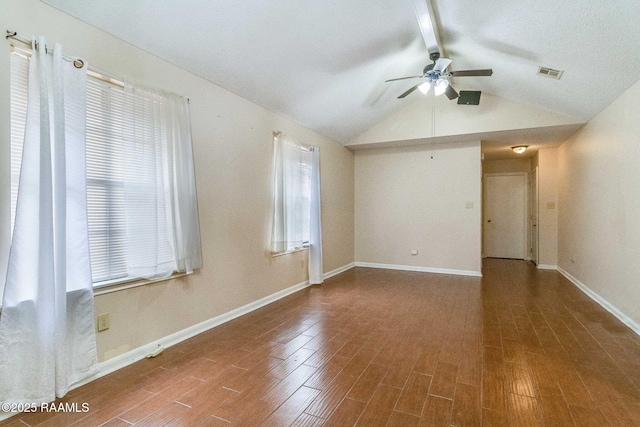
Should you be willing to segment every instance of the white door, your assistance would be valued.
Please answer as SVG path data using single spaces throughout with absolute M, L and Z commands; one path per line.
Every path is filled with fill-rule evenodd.
M 526 251 L 527 185 L 527 174 L 487 174 L 484 179 L 485 191 L 485 212 L 484 219 L 485 253 L 486 257 L 524 259 Z
M 531 254 L 532 260 L 537 266 L 538 262 L 538 229 L 537 225 L 538 219 L 538 183 L 537 174 L 538 170 L 536 166 L 536 168 L 531 174 L 531 181 L 530 179 L 531 186 L 530 190 L 531 198 Z

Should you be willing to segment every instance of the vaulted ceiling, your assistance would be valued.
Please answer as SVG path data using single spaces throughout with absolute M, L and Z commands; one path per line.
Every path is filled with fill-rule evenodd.
M 385 79 L 420 74 L 429 59 L 415 16 L 413 0 L 273 0 L 269 1 L 251 0 L 43 0 L 44 2 L 206 79 L 259 105 L 293 120 L 341 143 L 347 144 L 382 121 L 406 108 L 423 96 L 417 91 L 401 101 L 395 98 L 414 84 L 412 80 L 386 83 Z M 501 0 L 431 0 L 445 56 L 453 60 L 451 69 L 493 68 L 493 77 L 457 78 L 454 82 L 455 89 L 469 89 L 570 117 L 577 123 L 589 120 L 640 78 L 640 1 L 552 0 L 523 1 Z M 564 70 L 559 81 L 536 75 L 539 66 Z

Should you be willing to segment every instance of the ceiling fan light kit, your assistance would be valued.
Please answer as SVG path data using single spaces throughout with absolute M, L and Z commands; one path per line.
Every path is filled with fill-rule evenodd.
M 430 81 L 429 81 L 419 85 L 418 88 L 422 94 L 423 93 L 425 95 L 430 91 L 431 87 L 432 86 Z
M 444 94 L 451 100 L 458 98 L 459 94 L 451 85 L 449 81 L 450 77 L 466 77 L 491 76 L 493 73 L 492 69 L 467 70 L 457 71 L 445 71 L 452 61 L 447 58 L 441 58 L 438 52 L 430 53 L 430 58 L 435 62 L 424 67 L 422 75 L 397 78 L 384 81 L 389 82 L 401 80 L 419 78 L 428 80 L 426 82 L 417 84 L 400 95 L 397 99 L 401 99 L 407 96 L 417 89 L 425 95 L 429 92 L 430 88 L 434 86 L 435 95 L 438 96 Z M 465 103 L 468 105 L 478 105 L 473 103 Z
M 418 78 L 428 80 L 424 83 L 418 83 L 400 95 L 397 99 L 402 99 L 418 89 L 426 95 L 433 86 L 436 97 L 445 94 L 451 100 L 458 98 L 459 94 L 451 85 L 449 79 L 452 77 L 467 77 L 490 76 L 494 73 L 491 69 L 465 70 L 459 71 L 445 71 L 451 62 L 451 59 L 441 57 L 440 52 L 443 50 L 439 43 L 439 39 L 432 8 L 429 0 L 414 0 L 415 11 L 420 29 L 432 64 L 425 66 L 421 75 L 396 78 L 384 81 L 389 82 L 401 80 Z M 465 105 L 477 105 L 477 103 L 466 102 Z
M 449 86 L 449 82 L 448 81 L 443 79 L 440 79 L 436 81 L 434 90 L 436 96 L 440 96 L 440 95 L 444 94 Z

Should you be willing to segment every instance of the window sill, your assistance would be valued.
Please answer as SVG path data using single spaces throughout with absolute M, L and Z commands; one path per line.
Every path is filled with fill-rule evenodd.
M 182 277 L 186 276 L 191 273 L 175 273 L 170 276 L 165 278 L 152 280 L 142 279 L 130 279 L 126 278 L 120 279 L 113 279 L 115 280 L 101 282 L 93 287 L 93 293 L 94 297 L 97 296 L 111 293 L 133 288 Z M 0 300 L 0 317 L 2 312 L 2 306 Z
M 189 274 L 187 273 L 175 273 L 170 276 L 165 278 L 149 280 L 145 279 L 131 279 L 129 278 L 117 279 L 110 281 L 101 282 L 98 284 L 94 285 L 93 290 L 94 296 L 97 296 L 120 291 L 164 281 L 186 276 Z
M 283 252 L 272 252 L 272 257 L 277 257 L 290 254 L 299 252 L 304 251 L 309 249 L 309 248 L 308 244 L 307 246 L 303 246 L 302 248 L 298 248 L 296 249 Z

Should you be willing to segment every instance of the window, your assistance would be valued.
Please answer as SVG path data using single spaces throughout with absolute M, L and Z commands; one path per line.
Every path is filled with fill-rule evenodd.
M 11 210 L 10 216 L 11 220 L 11 232 L 13 234 L 21 159 L 22 159 L 22 152 L 24 133 L 26 124 L 28 83 L 28 56 L 24 53 L 12 48 L 12 52 L 10 60 L 10 113 L 11 133 L 10 152 L 11 158 L 10 162 L 11 172 L 10 206 Z
M 127 265 L 126 226 L 123 177 L 123 128 L 122 121 L 124 98 L 122 88 L 89 77 L 87 84 L 86 154 L 87 168 L 87 204 L 92 277 L 94 283 L 127 278 Z
M 123 139 L 122 134 L 123 88 L 88 77 L 87 86 L 86 148 L 87 158 L 87 201 L 92 277 L 93 284 L 127 278 L 125 223 L 122 150 Z M 27 107 L 28 73 L 29 54 L 15 47 L 11 56 L 11 228 L 13 231 Z
M 301 146 L 287 139 L 281 134 L 275 135 L 274 168 L 274 208 L 272 232 L 272 252 L 276 254 L 285 253 L 301 249 L 309 246 L 310 228 L 310 192 L 311 155 L 308 147 Z
M 153 273 L 132 273 L 142 260 L 155 259 L 154 251 L 148 251 L 150 240 L 158 248 L 169 271 L 163 273 L 165 278 L 172 271 L 190 271 L 201 266 L 200 241 L 188 114 L 166 114 L 166 108 L 175 108 L 170 95 L 153 98 L 148 94 L 126 94 L 123 88 L 88 76 L 86 108 L 86 161 L 88 225 L 92 279 L 94 286 L 121 282 L 142 277 L 153 278 Z M 13 231 L 26 116 L 27 102 L 29 51 L 12 47 L 11 70 L 11 229 Z M 162 169 L 163 181 L 159 183 L 151 182 L 151 186 L 160 187 L 162 201 L 154 194 L 144 199 L 155 206 L 162 203 L 163 239 L 154 238 L 143 240 L 146 236 L 141 228 L 149 228 L 149 217 L 145 217 L 145 224 L 131 224 L 136 216 L 141 217 L 139 208 L 141 197 L 132 202 L 131 192 L 124 191 L 142 182 L 149 183 L 149 177 L 137 172 L 144 167 L 138 162 L 132 179 L 131 166 L 132 159 L 127 153 L 137 150 L 147 153 L 150 147 L 161 154 L 153 153 L 144 159 L 147 169 Z M 173 212 L 184 222 L 176 225 Z M 162 166 L 156 166 L 153 162 L 161 156 Z M 170 123 L 168 117 L 178 117 L 182 120 Z M 154 267 L 149 264 L 145 264 L 147 272 Z M 189 143 L 176 142 L 176 138 L 181 138 Z M 127 200 L 138 206 L 127 206 Z M 139 141 L 139 135 L 144 135 L 144 141 Z M 182 159 L 177 166 L 176 158 Z

